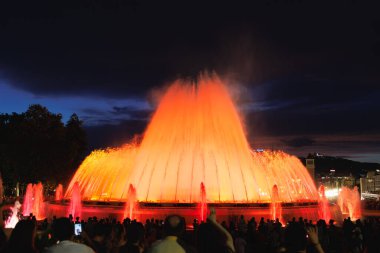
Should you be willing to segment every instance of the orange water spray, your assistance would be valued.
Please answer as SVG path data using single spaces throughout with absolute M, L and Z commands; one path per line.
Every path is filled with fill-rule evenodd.
M 208 211 L 207 205 L 206 190 L 204 185 L 203 182 L 202 182 L 200 186 L 200 198 L 201 200 L 199 204 L 200 206 L 200 220 L 203 222 L 205 222 L 207 218 L 207 209 Z
M 124 217 L 124 218 L 128 218 L 132 221 L 135 217 L 136 218 L 137 205 L 136 194 L 136 190 L 132 184 L 130 184 L 129 187 L 127 195 L 127 200 L 125 204 Z
M 277 220 L 284 225 L 285 223 L 283 220 L 282 214 L 282 210 L 281 201 L 279 197 L 277 184 L 272 187 L 272 192 L 271 197 L 272 201 L 270 205 L 271 218 L 273 221 L 277 221 Z
M 55 192 L 55 200 L 57 201 L 61 201 L 63 198 L 63 188 L 62 184 L 58 184 L 58 185 Z
M 28 216 L 32 213 L 36 218 L 37 220 L 41 220 L 45 218 L 45 210 L 44 195 L 43 186 L 41 182 L 37 183 L 39 184 L 33 184 L 29 183 L 27 186 L 22 207 L 24 216 Z
M 131 143 L 120 148 L 94 151 L 85 159 L 72 179 L 65 196 L 68 199 L 71 195 L 74 182 L 78 182 L 84 200 L 127 201 L 128 186 L 132 184 L 136 189 L 137 201 L 148 202 L 199 203 L 203 201 L 198 187 L 203 183 L 207 197 L 207 203 L 242 203 L 271 202 L 272 185 L 278 185 L 278 202 L 317 201 L 319 197 L 313 181 L 309 174 L 298 158 L 278 151 L 253 152 L 248 144 L 239 115 L 222 80 L 216 75 L 202 75 L 196 83 L 184 80 L 177 80 L 170 86 L 161 100 L 144 134 L 141 144 Z
M 357 186 L 356 186 L 352 189 L 343 186 L 339 193 L 337 202 L 342 214 L 348 215 L 352 220 L 356 220 L 361 218 L 362 214 L 361 213 L 361 204 L 359 191 Z
M 98 150 L 93 151 L 82 163 L 75 174 L 69 185 L 65 195 L 66 199 L 72 197 L 72 191 L 75 183 L 77 182 L 79 186 L 81 195 L 84 200 L 118 201 L 127 199 L 128 186 L 128 182 L 129 175 L 133 166 L 136 153 L 136 144 L 132 143 L 116 149 Z
M 329 202 L 325 194 L 325 189 L 324 185 L 320 185 L 319 189 L 318 189 L 320 196 L 320 198 L 318 204 L 318 214 L 319 218 L 324 220 L 328 223 L 331 218 L 331 214 L 329 206 Z
M 73 186 L 72 195 L 70 201 L 70 205 L 68 211 L 68 216 L 71 215 L 75 219 L 76 217 L 80 217 L 81 219 L 82 211 L 82 201 L 81 203 L 82 198 L 81 196 L 79 184 L 76 181 Z
M 34 198 L 33 199 L 33 207 L 32 211 L 37 220 L 43 220 L 45 217 L 45 210 L 44 195 L 43 186 L 41 182 L 40 182 L 37 184 L 33 185 Z
M 23 216 L 29 216 L 32 212 L 33 214 L 33 202 L 34 198 L 33 185 L 32 183 L 29 183 L 26 188 L 26 192 L 25 193 L 22 207 L 23 211 Z

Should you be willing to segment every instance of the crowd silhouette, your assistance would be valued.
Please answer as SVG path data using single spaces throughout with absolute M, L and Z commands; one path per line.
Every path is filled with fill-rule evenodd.
M 6 230 L 0 234 L 0 241 L 1 253 L 26 252 L 68 253 L 72 252 L 97 253 L 155 253 L 166 252 L 171 253 L 182 252 L 217 253 L 230 252 L 244 253 L 279 252 L 299 252 L 364 253 L 380 252 L 380 219 L 375 217 L 353 221 L 349 218 L 345 219 L 339 226 L 332 220 L 328 221 L 320 220 L 314 223 L 301 217 L 293 219 L 282 225 L 279 220 L 271 220 L 262 218 L 258 221 L 254 217 L 247 220 L 243 215 L 235 220 L 218 222 L 215 210 L 211 209 L 206 222 L 200 223 L 195 219 L 193 224 L 187 226 L 184 218 L 178 215 L 168 215 L 165 220 L 147 219 L 144 223 L 128 219 L 121 221 L 115 219 L 91 217 L 86 220 L 70 217 L 55 218 L 37 222 L 32 215 L 24 220 L 19 221 L 7 240 Z M 78 232 L 76 236 L 74 227 Z

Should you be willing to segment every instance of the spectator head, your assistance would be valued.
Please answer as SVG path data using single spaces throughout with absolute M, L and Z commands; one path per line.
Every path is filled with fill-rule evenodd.
M 201 224 L 198 229 L 197 239 L 198 243 L 198 251 L 199 253 L 220 252 L 230 252 L 229 248 L 228 248 L 226 243 L 227 241 L 227 237 L 219 230 L 212 224 L 208 222 Z
M 69 240 L 73 237 L 74 227 L 73 223 L 71 222 L 69 218 L 57 218 L 52 225 L 53 236 L 58 240 L 61 241 L 65 240 Z
M 102 244 L 104 244 L 108 245 L 109 248 L 119 248 L 126 238 L 126 234 L 124 225 L 118 223 L 111 226 L 111 231 L 107 239 L 108 240 L 103 240 Z M 125 251 L 121 251 L 119 252 L 123 252 Z M 112 252 L 114 251 L 112 250 L 111 250 Z
M 166 217 L 164 224 L 164 232 L 166 236 L 179 236 L 184 232 L 185 228 L 185 223 L 184 219 L 180 216 L 176 215 L 170 215 Z
M 295 224 L 292 223 L 286 228 L 285 233 L 285 243 L 287 247 L 289 252 L 296 252 L 303 251 L 306 249 L 307 243 L 307 234 L 305 228 L 300 224 L 295 223 Z
M 93 234 L 94 238 L 95 236 L 100 237 L 106 237 L 107 233 L 107 229 L 105 225 L 106 224 L 101 223 L 97 223 L 96 225 L 95 223 Z
M 34 243 L 36 232 L 36 222 L 32 220 L 20 220 L 17 224 L 13 230 L 9 240 L 7 246 L 6 246 L 9 252 L 25 252 L 29 251 L 34 248 Z
M 141 222 L 131 222 L 127 227 L 126 232 L 126 236 L 128 243 L 134 244 L 138 243 L 142 241 L 144 237 L 144 228 Z

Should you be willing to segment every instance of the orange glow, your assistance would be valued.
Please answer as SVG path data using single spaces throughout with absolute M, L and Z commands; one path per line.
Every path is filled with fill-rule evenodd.
M 63 198 L 63 188 L 62 184 L 59 184 L 56 189 L 55 196 L 55 200 L 57 201 L 61 201 Z
M 212 76 L 201 76 L 196 84 L 183 80 L 178 80 L 171 85 L 162 99 L 145 133 L 140 145 L 134 144 L 126 145 L 120 148 L 94 151 L 86 158 L 74 176 L 64 197 L 70 197 L 74 182 L 78 182 L 84 199 L 89 200 L 126 201 L 129 184 L 135 185 L 137 201 L 152 202 L 200 203 L 199 184 L 204 183 L 208 203 L 235 202 L 271 202 L 272 186 L 277 184 L 280 201 L 286 202 L 318 200 L 318 193 L 312 179 L 298 158 L 279 151 L 253 152 L 248 143 L 237 111 L 224 84 L 217 76 Z
M 69 185 L 65 195 L 66 198 L 71 197 L 74 184 L 78 182 L 81 193 L 82 199 L 89 200 L 116 201 L 127 198 L 128 186 L 129 188 L 128 180 L 131 169 L 133 165 L 136 153 L 136 146 L 131 144 L 132 145 L 125 145 L 122 147 L 117 149 L 97 150 L 93 151 L 82 163 L 75 174 Z
M 125 204 L 124 217 L 122 218 L 128 218 L 131 220 L 135 219 L 136 217 L 135 212 L 136 214 L 137 209 L 136 200 L 136 189 L 132 186 L 134 185 L 130 185 L 127 194 L 127 200 Z

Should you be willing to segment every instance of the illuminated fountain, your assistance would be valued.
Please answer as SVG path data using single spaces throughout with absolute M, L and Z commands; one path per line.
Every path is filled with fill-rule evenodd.
M 339 193 L 337 202 L 343 215 L 348 215 L 352 220 L 356 220 L 361 218 L 362 214 L 361 213 L 361 204 L 359 191 L 357 186 L 356 186 L 352 189 L 347 188 L 349 187 L 342 187 L 341 191 Z
M 272 197 L 271 195 L 272 201 L 270 207 L 271 215 L 271 219 L 275 221 L 278 219 L 281 222 L 279 223 L 285 224 L 282 217 L 282 210 L 281 201 L 279 196 L 277 184 L 272 187 Z
M 46 217 L 45 214 L 45 206 L 44 199 L 43 186 L 41 182 L 37 183 L 39 184 L 33 184 L 29 183 L 27 186 L 25 196 L 24 194 L 23 209 L 23 216 L 28 216 L 32 213 L 36 218 L 38 220 L 42 220 Z
M 320 195 L 320 199 L 318 205 L 319 205 L 318 214 L 319 218 L 324 220 L 328 223 L 331 218 L 331 214 L 329 204 L 328 198 L 327 200 L 325 193 L 325 189 L 324 185 L 321 185 L 318 190 Z
M 27 186 L 22 207 L 23 207 L 23 216 L 29 216 L 33 211 L 33 201 L 34 197 L 33 188 L 33 184 L 29 183 Z
M 136 190 L 133 186 L 134 185 L 130 184 L 127 195 L 127 200 L 125 205 L 124 218 L 128 218 L 131 220 L 135 219 L 136 217 L 135 215 L 137 207 Z
M 63 188 L 62 184 L 59 184 L 56 189 L 55 194 L 55 200 L 57 201 L 61 201 L 63 198 Z
M 81 199 L 82 201 L 79 185 L 76 181 L 73 186 L 72 194 L 69 208 L 68 213 L 68 215 L 72 215 L 73 218 L 80 217 L 81 217 L 82 213 L 82 204 Z
M 207 217 L 207 209 L 208 211 L 207 204 L 207 199 L 205 187 L 203 183 L 203 181 L 200 186 L 200 204 L 199 202 L 200 210 L 200 220 L 204 222 L 206 221 Z
M 81 194 L 84 200 L 97 200 L 110 201 L 127 200 L 128 186 L 128 179 L 133 166 L 137 150 L 136 148 L 136 144 L 129 144 L 117 149 L 97 150 L 94 151 L 84 160 L 75 174 L 66 192 L 65 197 L 68 198 L 71 196 L 74 184 L 78 182 Z
M 361 204 L 361 199 L 359 191 L 357 186 L 354 186 L 351 198 L 352 204 L 352 216 L 354 220 L 360 219 L 362 217 Z
M 34 198 L 33 201 L 33 214 L 36 218 L 38 220 L 43 220 L 45 217 L 45 206 L 44 201 L 43 186 L 41 182 L 37 183 L 39 184 L 33 185 Z
M 304 203 L 317 203 L 319 196 L 313 181 L 306 169 L 298 158 L 280 151 L 272 151 L 256 152 L 252 151 L 247 141 L 242 123 L 224 83 L 215 75 L 209 76 L 201 76 L 196 83 L 179 79 L 170 86 L 161 100 L 144 134 L 141 143 L 134 142 L 115 149 L 97 150 L 92 152 L 79 167 L 67 189 L 65 199 L 72 198 L 74 186 L 77 182 L 83 201 L 128 202 L 128 186 L 133 185 L 136 190 L 136 199 L 140 206 L 158 204 L 167 206 L 171 203 L 177 206 L 194 204 L 196 208 L 201 203 L 212 205 L 244 204 L 248 205 L 267 204 L 266 211 L 269 217 L 269 205 L 273 201 L 272 187 L 276 184 L 278 194 L 277 203 Z M 204 192 L 208 194 L 199 194 L 199 187 L 202 183 Z M 230 215 L 237 208 L 223 211 Z M 145 210 L 140 208 L 140 213 Z
M 21 206 L 20 202 L 17 200 L 16 199 L 14 206 L 10 208 L 12 212 L 12 215 L 8 217 L 6 221 L 5 222 L 5 228 L 14 228 L 18 222 L 19 221 L 19 217 L 18 216 Z

